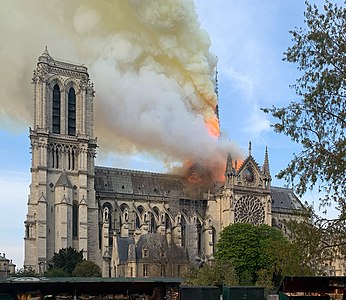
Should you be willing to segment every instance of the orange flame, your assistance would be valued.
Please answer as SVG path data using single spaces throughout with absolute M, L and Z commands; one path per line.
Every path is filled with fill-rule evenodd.
M 220 132 L 219 121 L 218 119 L 215 115 L 207 118 L 205 118 L 205 123 L 207 128 L 210 135 L 214 137 L 218 137 L 220 136 Z

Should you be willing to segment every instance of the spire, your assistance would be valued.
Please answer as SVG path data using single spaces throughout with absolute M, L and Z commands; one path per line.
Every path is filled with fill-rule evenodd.
M 51 57 L 50 56 L 50 54 L 49 54 L 47 46 L 45 46 L 45 49 L 41 56 Z
M 44 51 L 39 58 L 38 61 L 43 63 L 47 63 L 51 58 L 50 54 L 49 54 L 47 46 L 45 46 L 45 50 Z
M 232 171 L 233 168 L 232 163 L 233 165 L 232 157 L 230 153 L 228 153 L 226 165 L 225 176 L 230 175 Z
M 266 145 L 265 155 L 263 167 L 263 174 L 269 179 L 270 179 L 270 175 L 269 162 L 268 152 L 268 148 Z
M 218 77 L 217 62 L 216 64 L 215 79 L 215 90 L 214 90 L 216 94 L 216 95 L 218 99 Z
M 220 129 L 220 120 L 219 111 L 219 107 L 218 103 L 219 101 L 218 96 L 219 98 L 218 91 L 218 78 L 217 63 L 216 65 L 215 82 L 215 91 L 214 89 L 216 96 L 217 100 L 216 104 L 217 103 L 215 107 L 214 112 L 217 118 L 218 122 L 218 125 Z M 221 135 L 221 133 L 219 137 L 220 139 Z
M 249 153 L 249 158 L 251 155 L 252 147 L 251 142 L 250 140 L 249 143 L 249 149 L 248 147 Z

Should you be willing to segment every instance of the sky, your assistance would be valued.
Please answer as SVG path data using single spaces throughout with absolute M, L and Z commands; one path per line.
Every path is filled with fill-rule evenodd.
M 53 57 L 90 64 L 89 75 L 95 81 L 96 101 L 104 96 L 105 91 L 123 96 L 127 102 L 118 104 L 117 110 L 109 109 L 109 127 L 98 125 L 95 135 L 101 138 L 96 161 L 96 165 L 159 172 L 166 172 L 167 168 L 194 151 L 205 152 L 208 157 L 217 150 L 198 124 L 211 118 L 210 110 L 215 100 L 209 93 L 211 79 L 205 68 L 213 68 L 217 61 L 218 99 L 221 134 L 226 146 L 232 148 L 236 156 L 246 156 L 248 152 L 248 142 L 252 142 L 252 155 L 261 166 L 268 146 L 270 167 L 274 186 L 284 186 L 285 182 L 276 179 L 274 175 L 286 166 L 293 154 L 299 152 L 299 145 L 295 144 L 287 137 L 274 133 L 270 126 L 274 121 L 259 108 L 286 105 L 297 98 L 289 85 L 294 83 L 299 74 L 296 66 L 283 61 L 283 53 L 292 43 L 289 31 L 297 27 L 304 26 L 304 1 L 252 0 L 237 1 L 233 0 L 196 0 L 188 7 L 191 18 L 186 23 L 189 33 L 182 27 L 178 33 L 177 44 L 164 40 L 171 55 L 182 59 L 180 67 L 184 69 L 184 75 L 193 76 L 207 101 L 197 103 L 189 85 L 176 85 L 182 73 L 174 74 L 162 64 L 153 66 L 155 72 L 149 68 L 137 68 L 137 73 L 145 73 L 147 77 L 138 77 L 129 72 L 116 72 L 107 66 L 113 64 L 111 55 L 117 55 L 117 63 L 121 60 L 126 68 L 132 68 L 129 56 L 143 54 L 140 42 L 134 46 L 135 41 L 124 37 L 117 33 L 102 41 L 103 29 L 112 27 L 112 17 L 104 10 L 95 12 L 77 1 L 62 1 L 58 3 L 73 5 L 70 13 L 78 12 L 73 17 L 74 32 L 66 23 L 60 22 L 59 18 L 65 18 L 63 9 L 54 8 L 54 1 L 32 7 L 38 1 L 4 0 L 0 2 L 0 38 L 7 43 L 0 44 L 0 60 L 2 67 L 0 75 L 0 211 L 2 215 L 0 229 L 0 253 L 4 253 L 20 268 L 23 263 L 23 247 L 24 225 L 29 191 L 31 158 L 28 131 L 31 121 L 33 92 L 30 85 L 32 73 L 38 58 L 46 45 Z M 149 135 L 138 134 L 131 126 L 123 126 L 127 119 L 121 119 L 124 110 L 133 112 L 138 107 L 145 110 L 146 105 L 155 106 L 162 119 L 153 124 Z M 143 1 L 129 0 L 135 7 L 137 15 L 144 20 L 155 18 L 155 6 L 148 0 Z M 142 79 L 151 76 L 151 80 L 162 85 L 165 90 L 147 89 L 152 98 L 145 99 L 142 90 L 151 84 Z M 317 204 L 318 196 L 309 191 L 302 200 Z M 161 31 L 170 30 L 171 23 L 160 19 Z M 172 102 L 149 102 L 163 95 Z M 57 9 L 56 22 L 49 17 L 52 8 Z M 190 63 L 192 55 L 197 60 L 203 55 L 202 64 Z M 179 95 L 184 95 L 188 102 L 174 102 Z M 177 121 L 169 114 L 172 110 L 180 112 Z M 171 131 L 169 135 L 156 130 L 161 127 Z M 184 109 L 187 105 L 193 113 L 193 119 Z M 157 112 L 148 111 L 150 122 Z M 107 110 L 113 103 L 101 102 Z M 122 24 L 121 30 L 128 31 L 132 28 Z M 108 112 L 95 112 L 100 118 Z M 104 138 L 112 133 L 110 127 L 114 133 L 114 138 Z M 162 74 L 156 71 L 156 67 L 163 68 Z M 117 77 L 117 85 L 109 79 Z M 196 67 L 203 76 L 196 76 L 196 72 Z M 139 92 L 144 100 L 138 103 Z M 201 47 L 199 52 L 189 46 Z M 163 76 L 169 72 L 173 74 L 170 78 Z M 108 143 L 107 140 L 114 140 L 116 144 Z M 114 43 L 113 48 L 108 48 L 109 43 Z M 94 45 L 100 45 L 101 53 Z M 145 61 L 150 65 L 149 55 Z M 185 60 L 189 63 L 188 67 L 184 66 Z M 77 43 L 85 48 L 78 49 Z M 191 141 L 183 140 L 192 136 Z M 104 49 L 109 49 L 110 53 L 105 53 Z M 166 125 L 168 119 L 172 127 Z M 194 122 L 191 130 L 189 122 Z M 100 18 L 104 23 L 101 29 Z M 150 148 L 155 142 L 157 146 Z

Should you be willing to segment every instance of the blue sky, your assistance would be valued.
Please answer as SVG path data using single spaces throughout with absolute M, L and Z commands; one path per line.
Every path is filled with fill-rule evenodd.
M 287 32 L 295 27 L 303 26 L 303 13 L 305 6 L 303 1 L 253 0 L 232 1 L 218 0 L 211 1 L 203 0 L 195 0 L 196 9 L 202 28 L 208 32 L 211 42 L 211 50 L 218 58 L 218 73 L 219 105 L 221 128 L 224 135 L 236 142 L 246 155 L 249 140 L 252 140 L 252 154 L 259 164 L 263 163 L 265 147 L 268 146 L 271 171 L 273 175 L 287 165 L 293 153 L 299 151 L 299 146 L 291 142 L 288 137 L 275 134 L 269 125 L 273 120 L 259 109 L 273 105 L 283 106 L 296 97 L 289 87 L 299 75 L 294 65 L 282 61 L 283 53 L 291 43 L 291 35 Z M 23 262 L 23 245 L 24 221 L 27 208 L 26 204 L 29 191 L 30 177 L 30 154 L 28 134 L 29 121 L 16 118 L 17 111 L 13 108 L 13 115 L 8 115 L 0 121 L 0 209 L 1 213 L 0 252 L 13 259 L 19 268 Z M 97 165 L 139 169 L 151 171 L 165 171 L 164 164 L 149 154 L 131 156 L 103 153 L 99 150 Z M 23 88 L 28 94 L 28 98 L 33 98 L 29 85 L 32 75 L 24 72 L 15 78 L 20 80 L 6 84 L 0 82 L 0 88 L 5 92 L 0 93 L 0 97 L 6 97 L 10 106 L 12 101 L 5 91 L 10 85 L 24 84 Z M 35 45 L 36 56 L 25 62 L 31 70 L 35 68 L 37 58 L 43 51 L 45 45 L 44 34 L 40 40 L 36 38 L 37 33 L 32 32 L 35 39 L 42 42 Z M 17 44 L 11 44 L 19 54 L 27 52 L 24 43 L 30 42 L 30 36 L 14 36 Z M 8 45 L 0 45 L 0 55 L 4 60 L 11 50 Z M 0 26 L 0 38 L 11 33 L 11 28 Z M 304 199 L 317 202 L 317 197 L 312 193 L 308 193 Z M 273 176 L 273 185 L 284 186 L 284 182 L 278 180 Z M 1 1 L 0 10 L 2 5 L 10 5 L 11 1 Z M 14 72 L 21 72 L 21 67 L 14 65 Z M 30 115 L 30 108 L 23 107 L 27 111 Z M 40 12 L 36 18 L 43 17 Z M 0 108 L 0 114 L 5 108 Z M 63 57 L 68 58 L 67 52 Z M 96 92 L 100 91 L 96 85 Z

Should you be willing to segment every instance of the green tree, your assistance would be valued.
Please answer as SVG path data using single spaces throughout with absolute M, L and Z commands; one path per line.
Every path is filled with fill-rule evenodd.
M 285 259 L 281 255 L 289 246 L 289 241 L 285 238 L 280 230 L 266 225 L 256 226 L 249 224 L 238 223 L 225 227 L 220 234 L 220 239 L 216 246 L 217 250 L 216 257 L 220 262 L 227 262 L 232 264 L 235 268 L 240 284 L 244 285 L 253 284 L 257 281 L 260 270 L 270 270 L 272 276 L 271 280 L 276 283 L 282 275 L 283 263 Z
M 319 218 L 313 217 L 309 219 L 302 219 L 298 221 L 290 220 L 285 222 L 285 226 L 287 227 L 292 245 L 292 249 L 296 251 L 300 257 L 300 267 L 294 271 L 298 275 L 324 275 L 328 274 L 328 269 L 331 262 L 335 261 L 335 258 L 342 258 L 345 254 L 345 247 L 343 241 L 346 235 L 346 228 L 343 220 L 334 220 L 331 225 L 331 221 L 318 217 Z
M 79 262 L 80 263 L 83 259 L 83 250 L 79 251 L 78 251 L 71 247 L 66 248 L 60 249 L 58 253 L 54 253 L 53 257 L 50 262 L 49 265 L 48 271 L 52 271 L 52 269 L 61 269 L 65 271 L 69 275 L 67 276 L 71 276 L 73 271 Z
M 75 268 L 72 273 L 72 276 L 77 277 L 101 277 L 101 271 L 100 267 L 93 262 L 92 261 L 84 260 L 80 262 L 79 262 Z
M 191 285 L 211 286 L 232 285 L 238 285 L 239 281 L 234 267 L 231 263 L 227 262 L 217 261 L 211 265 L 205 265 L 198 269 L 193 269 L 185 278 L 185 283 Z
M 48 270 L 43 274 L 47 277 L 70 277 L 70 276 L 66 270 L 62 268 L 52 268 Z
M 15 276 L 16 277 L 37 277 L 40 275 L 31 267 L 24 267 L 16 271 Z
M 321 200 L 321 204 L 327 204 L 333 201 L 339 204 L 342 215 L 345 215 L 346 175 L 346 70 L 346 6 L 339 6 L 326 0 L 322 10 L 306 1 L 305 21 L 306 29 L 298 28 L 291 31 L 293 44 L 284 55 L 284 60 L 298 65 L 298 69 L 302 74 L 292 86 L 299 97 L 297 101 L 293 101 L 286 107 L 281 108 L 275 107 L 263 109 L 267 113 L 272 114 L 278 121 L 274 126 L 275 131 L 287 135 L 294 141 L 302 145 L 302 151 L 294 155 L 287 167 L 278 174 L 278 178 L 284 178 L 294 186 L 296 191 L 300 196 L 306 191 L 315 187 L 325 195 Z

